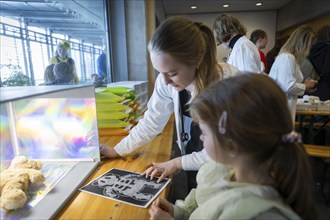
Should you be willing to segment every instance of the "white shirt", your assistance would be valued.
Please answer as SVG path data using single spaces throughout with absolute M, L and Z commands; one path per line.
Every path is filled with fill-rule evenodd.
M 236 42 L 230 54 L 227 62 L 237 68 L 243 73 L 245 74 L 250 73 L 261 73 L 263 72 L 263 68 L 259 52 L 255 45 L 245 36 L 241 36 Z
M 184 155 L 183 144 L 180 139 L 180 135 L 182 131 L 182 126 L 180 109 L 179 92 L 170 85 L 166 85 L 162 76 L 160 74 L 156 80 L 153 93 L 148 103 L 147 110 L 144 115 L 144 116 L 139 122 L 121 142 L 117 144 L 114 148 L 119 155 L 124 156 L 131 153 L 143 145 L 149 142 L 157 135 L 161 132 L 172 114 L 174 112 L 178 146 Z M 183 170 L 197 170 L 205 163 L 211 161 L 211 160 L 204 149 L 199 152 L 194 152 L 191 154 L 182 156 L 181 162 Z M 232 66 L 222 62 L 219 62 L 224 72 L 224 78 L 226 78 L 240 74 L 239 70 Z
M 296 59 L 292 54 L 284 52 L 280 54 L 276 57 L 275 61 L 270 71 L 269 76 L 274 79 L 286 94 L 288 99 L 288 105 L 291 111 L 292 118 L 295 123 L 296 105 L 298 96 L 302 96 L 304 94 L 306 87 L 303 83 L 303 75 L 298 64 L 297 64 Z

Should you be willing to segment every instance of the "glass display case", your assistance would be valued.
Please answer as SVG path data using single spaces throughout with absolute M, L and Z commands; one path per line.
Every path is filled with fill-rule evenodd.
M 27 87 L 12 87 L 0 88 L 0 128 L 1 132 L 0 143 L 1 170 L 7 168 L 13 158 L 18 155 L 23 155 L 30 159 L 43 161 L 42 173 L 47 177 L 45 183 L 37 187 L 30 187 L 28 201 L 23 208 L 6 213 L 1 210 L 1 219 L 15 219 L 19 218 L 40 219 L 49 219 L 53 217 L 96 167 L 100 161 L 99 144 L 97 124 L 95 94 L 94 86 L 86 85 L 82 86 L 49 86 Z

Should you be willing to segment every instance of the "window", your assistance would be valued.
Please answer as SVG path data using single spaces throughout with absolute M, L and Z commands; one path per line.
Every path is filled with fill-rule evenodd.
M 74 60 L 76 70 L 80 83 L 88 83 L 91 79 L 91 74 L 97 74 L 97 58 L 102 53 L 103 49 L 108 48 L 106 37 L 105 3 L 105 0 L 95 0 L 91 1 L 79 0 L 58 0 L 54 1 L 34 0 L 13 0 L 9 1 L 1 1 L 0 34 L 0 39 L 1 57 L 0 61 L 1 75 L 1 86 L 7 86 L 6 81 L 12 76 L 16 74 L 21 74 L 28 77 L 31 81 L 31 85 L 39 85 L 44 83 L 44 72 L 55 52 L 58 44 L 63 40 L 67 40 L 70 44 L 71 48 L 68 55 Z M 108 79 L 110 79 L 110 67 L 107 63 Z

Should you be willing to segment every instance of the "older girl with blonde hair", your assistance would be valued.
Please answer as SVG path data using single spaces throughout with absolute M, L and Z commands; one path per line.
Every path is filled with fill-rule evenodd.
M 151 60 L 155 69 L 160 73 L 156 80 L 153 93 L 148 103 L 148 109 L 145 113 L 143 118 L 139 122 L 130 132 L 131 133 L 113 148 L 105 145 L 101 145 L 101 154 L 107 157 L 113 158 L 128 155 L 138 148 L 152 140 L 154 137 L 162 131 L 171 115 L 174 113 L 178 140 L 177 142 L 183 156 L 160 164 L 155 163 L 148 170 L 148 174 L 155 174 L 159 172 L 165 172 L 166 177 L 180 169 L 189 170 L 196 170 L 209 159 L 198 139 L 200 131 L 192 122 L 188 109 L 189 103 L 207 87 L 214 82 L 238 73 L 237 69 L 227 64 L 218 62 L 216 56 L 216 46 L 213 32 L 205 25 L 201 23 L 191 21 L 182 17 L 174 17 L 166 20 L 159 26 L 153 35 L 148 45 Z M 192 152 L 202 150 L 201 152 L 186 155 L 184 154 Z
M 313 92 L 317 81 L 310 78 L 306 78 L 303 82 L 303 75 L 300 69 L 299 62 L 301 58 L 306 58 L 309 53 L 314 37 L 314 33 L 311 27 L 304 25 L 298 28 L 294 31 L 286 42 L 281 49 L 270 71 L 269 76 L 275 80 L 280 86 L 287 96 L 289 108 L 290 108 L 292 117 L 293 123 L 295 122 L 296 109 L 296 105 L 298 96 L 304 95 L 305 91 Z

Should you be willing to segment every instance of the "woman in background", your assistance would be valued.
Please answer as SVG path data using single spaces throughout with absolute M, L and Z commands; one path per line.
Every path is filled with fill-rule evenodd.
M 301 58 L 305 58 L 309 53 L 314 35 L 313 31 L 310 27 L 303 25 L 298 28 L 294 31 L 286 42 L 281 49 L 270 71 L 269 76 L 275 80 L 280 86 L 287 96 L 289 108 L 290 108 L 292 117 L 292 123 L 296 122 L 295 121 L 296 109 L 297 100 L 298 96 L 302 96 L 306 91 L 313 92 L 317 81 L 310 78 L 304 79 L 298 63 Z
M 63 40 L 59 43 L 58 44 L 55 52 L 55 56 L 50 59 L 50 64 L 56 64 L 60 62 L 64 62 L 68 64 L 68 69 L 69 67 L 71 73 L 72 71 L 74 75 L 74 83 L 78 84 L 79 83 L 79 79 L 77 75 L 75 64 L 74 60 L 71 57 L 70 58 L 68 53 L 71 49 L 71 47 L 68 41 L 64 40 Z
M 246 29 L 236 17 L 229 15 L 224 13 L 219 15 L 215 20 L 213 24 L 213 28 L 217 44 L 222 46 L 226 49 L 231 49 L 231 52 L 228 58 L 227 63 L 232 65 L 237 68 L 243 73 L 262 73 L 263 71 L 260 56 L 258 50 L 254 44 L 246 37 Z

